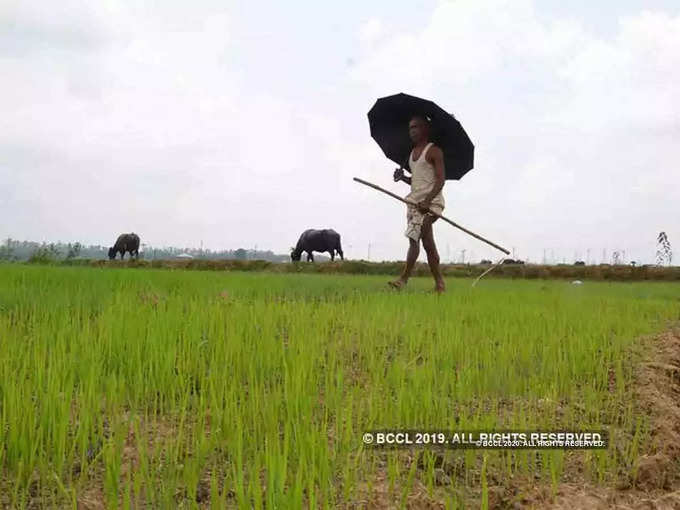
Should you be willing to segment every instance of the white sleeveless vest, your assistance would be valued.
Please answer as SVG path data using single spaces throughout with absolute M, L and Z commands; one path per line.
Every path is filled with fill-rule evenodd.
M 405 198 L 417 203 L 426 198 L 433 188 L 436 181 L 436 177 L 435 168 L 426 159 L 426 155 L 433 143 L 428 143 L 417 160 L 413 160 L 413 150 L 409 159 L 409 165 L 412 174 L 411 179 L 411 191 Z M 431 204 L 435 206 L 439 206 L 443 209 L 445 205 L 442 189 L 433 199 Z

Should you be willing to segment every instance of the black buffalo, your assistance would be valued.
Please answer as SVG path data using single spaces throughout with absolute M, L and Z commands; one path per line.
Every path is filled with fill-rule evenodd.
M 341 259 L 344 260 L 343 252 L 341 246 L 341 239 L 339 234 L 331 229 L 316 230 L 314 229 L 309 229 L 301 234 L 296 246 L 291 253 L 291 259 L 294 261 L 300 261 L 302 252 L 307 252 L 307 261 L 314 261 L 312 252 L 329 252 L 332 262 L 334 259 L 336 250 Z
M 576 261 L 574 264 L 574 265 L 579 266 L 585 266 L 585 262 L 583 261 Z
M 137 259 L 140 242 L 139 236 L 134 233 L 127 234 L 121 234 L 117 239 L 113 247 L 109 247 L 108 254 L 110 260 L 114 260 L 119 252 L 121 255 L 121 259 L 123 259 L 126 252 L 130 252 L 130 258 L 134 255 Z

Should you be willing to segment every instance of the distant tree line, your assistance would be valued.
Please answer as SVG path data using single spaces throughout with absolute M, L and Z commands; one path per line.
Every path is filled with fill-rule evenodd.
M 79 258 L 84 259 L 108 259 L 108 246 L 94 245 L 84 245 L 80 243 L 42 243 L 31 241 L 20 241 L 7 238 L 0 246 L 0 260 L 13 261 L 24 261 L 47 262 L 51 260 L 58 260 Z M 287 262 L 291 260 L 289 255 L 276 254 L 270 250 L 257 250 L 240 248 L 233 250 L 221 250 L 217 251 L 206 249 L 167 247 L 158 248 L 142 244 L 140 251 L 140 259 L 172 259 L 184 254 L 188 254 L 197 259 L 224 260 L 265 260 L 271 262 Z
M 149 260 L 158 259 L 168 259 L 175 258 L 181 255 L 189 255 L 194 258 L 198 259 L 221 260 L 264 260 L 272 262 L 283 262 L 290 261 L 290 256 L 286 255 L 276 254 L 270 250 L 259 250 L 239 248 L 234 250 L 216 250 L 192 248 L 187 248 L 167 247 L 159 248 L 142 245 L 142 249 L 140 252 L 140 258 L 144 258 Z
M 77 258 L 104 258 L 107 254 L 108 247 L 98 246 L 84 246 L 79 243 L 40 243 L 32 241 L 20 241 L 9 238 L 3 241 L 0 247 L 0 260 L 21 261 L 31 260 L 44 261 L 56 259 Z

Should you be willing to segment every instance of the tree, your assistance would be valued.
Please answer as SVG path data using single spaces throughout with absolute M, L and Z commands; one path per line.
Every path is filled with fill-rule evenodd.
M 82 247 L 82 245 L 78 242 L 77 242 L 72 245 L 69 242 L 68 247 L 67 254 L 66 258 L 68 259 L 77 258 L 80 254 Z
M 656 255 L 657 264 L 663 265 L 664 259 L 667 263 L 670 267 L 672 260 L 672 255 L 671 246 L 669 241 L 665 232 L 662 231 L 658 234 L 657 239 L 658 246 L 657 250 Z
M 9 237 L 6 241 L 5 245 L 0 246 L 0 260 L 10 260 L 13 258 L 13 254 L 14 250 L 12 246 L 12 241 Z
M 246 260 L 247 254 L 246 250 L 242 248 L 238 248 L 234 253 L 234 257 L 239 260 Z
M 32 263 L 46 264 L 54 262 L 59 256 L 59 249 L 53 242 L 48 245 L 44 243 L 36 249 L 30 256 L 28 260 Z

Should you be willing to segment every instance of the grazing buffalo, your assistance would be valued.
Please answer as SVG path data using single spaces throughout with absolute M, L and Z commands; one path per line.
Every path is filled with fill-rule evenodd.
M 329 252 L 332 262 L 334 259 L 336 250 L 341 259 L 344 260 L 343 252 L 341 246 L 341 239 L 339 234 L 331 229 L 316 230 L 314 229 L 307 229 L 300 237 L 295 248 L 291 251 L 291 259 L 294 261 L 300 261 L 302 252 L 307 252 L 307 261 L 314 261 L 312 252 Z
M 521 260 L 505 259 L 504 259 L 502 263 L 503 264 L 514 264 L 523 265 L 524 263 L 525 262 Z
M 576 261 L 574 265 L 579 266 L 584 266 L 585 264 L 585 262 L 583 261 Z
M 135 258 L 138 258 L 138 253 L 140 242 L 139 236 L 134 233 L 127 234 L 122 234 L 118 237 L 114 246 L 109 248 L 108 255 L 111 260 L 115 259 L 118 253 L 122 254 L 120 259 L 124 259 L 125 252 L 130 252 L 130 257 L 132 257 L 134 253 Z

